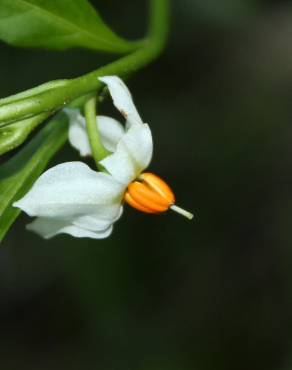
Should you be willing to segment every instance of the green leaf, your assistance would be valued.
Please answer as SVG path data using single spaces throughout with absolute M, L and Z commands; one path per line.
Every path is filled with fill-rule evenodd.
M 2 106 L 6 104 L 14 103 L 18 101 L 20 101 L 26 98 L 32 97 L 42 93 L 56 88 L 59 87 L 68 85 L 71 82 L 68 80 L 62 79 L 64 80 L 56 80 L 45 83 L 38 86 L 18 93 L 4 98 L 0 98 L 0 106 Z
M 54 119 L 35 136 L 25 147 L 9 160 L 0 167 L 0 242 L 12 224 L 20 213 L 19 209 L 12 207 L 12 203 L 20 198 L 28 191 L 39 176 L 55 153 L 60 149 L 67 139 L 68 121 L 66 114 L 61 114 Z
M 34 128 L 35 128 L 45 120 L 51 113 L 43 113 L 36 116 L 23 120 L 11 124 L 0 128 L 0 155 L 5 153 L 14 149 L 23 143 Z
M 14 46 L 27 47 L 34 47 L 54 49 L 65 49 L 73 47 L 83 47 L 98 50 L 111 52 L 124 53 L 132 50 L 137 47 L 137 43 L 132 43 L 125 40 L 116 35 L 103 21 L 97 12 L 87 0 L 0 0 L 0 39 Z

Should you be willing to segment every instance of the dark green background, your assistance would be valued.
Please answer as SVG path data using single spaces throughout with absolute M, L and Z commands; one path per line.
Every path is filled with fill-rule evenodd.
M 22 215 L 11 229 L 0 251 L 0 368 L 4 370 L 98 369 L 105 370 L 248 370 L 292 370 L 292 227 L 292 41 L 292 5 L 291 1 L 213 0 L 174 0 L 172 32 L 167 50 L 159 60 L 132 78 L 128 83 L 142 116 L 152 127 L 155 146 L 155 154 L 150 169 L 166 179 L 173 187 L 179 204 L 195 212 L 193 223 L 171 213 L 160 216 L 148 216 L 126 208 L 111 237 L 100 241 L 60 236 L 47 242 L 23 229 L 29 218 Z M 77 76 L 97 68 L 114 58 L 80 50 L 54 53 L 45 51 L 18 50 L 0 44 L 1 77 L 0 94 L 4 96 L 49 80 Z M 95 4 L 110 25 L 127 37 L 142 37 L 146 24 L 146 3 L 142 1 L 95 0 Z M 51 164 L 78 159 L 77 154 L 67 145 L 55 158 Z M 103 113 L 113 113 L 108 102 L 103 108 Z

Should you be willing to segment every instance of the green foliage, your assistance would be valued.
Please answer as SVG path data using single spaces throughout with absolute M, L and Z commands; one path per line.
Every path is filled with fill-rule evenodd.
M 20 101 L 26 98 L 32 97 L 42 93 L 53 89 L 57 87 L 64 86 L 69 83 L 69 80 L 68 80 L 62 79 L 64 80 L 56 80 L 45 83 L 38 86 L 18 93 L 7 97 L 3 98 L 0 99 L 0 107 L 2 106 Z
M 54 49 L 65 49 L 73 47 L 83 47 L 96 50 L 111 52 L 122 53 L 130 51 L 136 47 L 136 43 L 132 43 L 122 39 L 113 32 L 103 21 L 96 11 L 87 0 L 0 0 L 0 39 L 14 46 L 27 47 L 36 47 Z
M 32 130 L 45 120 L 49 115 L 48 113 L 44 113 L 24 120 L 22 120 L 0 128 L 0 155 L 1 155 L 16 148 L 24 142 Z
M 45 168 L 47 164 L 54 154 L 60 149 L 67 139 L 68 124 L 66 115 L 60 114 L 45 127 L 20 151 L 13 157 L 1 166 L 0 171 L 0 240 L 2 240 L 8 230 L 19 214 L 20 210 L 12 207 L 13 202 L 21 198 L 31 187 L 34 182 Z

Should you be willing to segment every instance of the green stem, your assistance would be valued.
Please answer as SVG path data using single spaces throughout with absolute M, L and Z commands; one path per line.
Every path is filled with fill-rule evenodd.
M 97 116 L 96 109 L 96 97 L 93 97 L 87 101 L 84 107 L 84 111 L 85 115 L 87 131 L 93 157 L 96 163 L 97 167 L 99 167 L 99 161 L 106 157 L 109 153 L 102 144 L 98 129 L 96 120 Z
M 62 85 L 53 89 L 46 90 L 36 95 L 27 97 L 22 100 L 0 106 L 0 126 L 17 120 L 26 118 L 44 112 L 52 111 L 52 113 L 66 105 L 72 101 L 82 96 L 101 89 L 102 85 L 98 77 L 106 75 L 117 75 L 124 77 L 140 69 L 151 62 L 160 54 L 164 47 L 166 42 L 169 24 L 169 0 L 149 0 L 150 4 L 150 20 L 148 38 L 144 43 L 143 47 L 129 55 L 122 58 L 97 70 L 75 79 L 67 80 L 63 86 Z

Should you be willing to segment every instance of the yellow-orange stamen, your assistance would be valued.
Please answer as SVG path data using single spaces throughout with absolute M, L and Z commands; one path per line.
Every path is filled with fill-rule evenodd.
M 164 212 L 170 209 L 177 212 L 190 219 L 194 216 L 187 211 L 186 211 L 175 205 L 175 197 L 172 191 L 168 185 L 160 178 L 152 173 L 142 173 L 136 181 L 132 182 L 128 187 L 124 198 L 126 202 L 134 208 L 140 211 L 147 213 L 152 213 L 152 214 Z
M 166 202 L 170 205 L 175 203 L 175 197 L 173 192 L 166 182 L 156 175 L 152 173 L 144 173 L 139 176 L 139 180 L 140 180 L 144 182 L 153 190 L 158 193 L 161 197 L 165 199 Z
M 173 192 L 165 182 L 157 176 L 151 173 L 144 173 L 135 181 L 129 184 L 127 191 L 125 195 L 125 200 L 128 204 L 137 209 L 144 212 L 149 213 L 160 213 L 168 210 L 170 206 L 174 203 L 175 199 Z
M 125 201 L 134 208 L 145 213 L 151 213 L 149 214 L 157 213 L 154 210 L 147 207 L 143 205 L 138 202 L 132 197 L 128 191 L 127 191 L 124 198 Z

